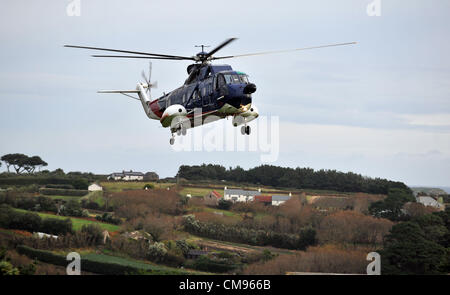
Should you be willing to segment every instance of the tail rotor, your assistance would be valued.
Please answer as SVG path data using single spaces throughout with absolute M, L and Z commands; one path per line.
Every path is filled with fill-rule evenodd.
M 143 69 L 141 75 L 146 83 L 147 84 L 143 85 L 146 90 L 149 97 L 150 97 L 150 89 L 153 88 L 157 88 L 158 84 L 157 80 L 152 83 L 151 82 L 152 64 L 153 63 L 149 62 L 149 69 L 148 78 L 146 75 L 144 70 Z

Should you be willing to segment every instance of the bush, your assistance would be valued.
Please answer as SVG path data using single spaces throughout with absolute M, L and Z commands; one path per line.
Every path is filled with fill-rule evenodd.
M 115 218 L 113 214 L 109 213 L 104 213 L 104 214 L 100 216 L 101 215 L 96 215 L 96 219 L 100 221 L 117 225 L 121 224 L 121 219 L 117 218 Z
M 229 261 L 224 260 L 212 259 L 205 255 L 202 255 L 193 262 L 193 268 L 199 270 L 218 273 L 228 272 L 233 270 L 239 267 L 241 265 L 239 265 L 232 263 L 227 262 Z
M 231 201 L 223 200 L 225 199 L 220 199 L 218 203 L 218 208 L 224 210 L 229 210 L 231 207 L 233 203 Z
M 88 194 L 90 192 L 86 190 L 70 189 L 65 189 L 47 188 L 43 188 L 39 190 L 40 193 L 44 195 L 52 195 L 71 196 L 84 196 Z
M 89 238 L 92 242 L 94 244 L 99 244 L 102 242 L 103 238 L 103 231 L 101 227 L 99 225 L 95 224 L 90 224 L 88 225 L 83 225 L 81 231 L 83 233 L 87 234 Z
M 114 263 L 110 263 L 94 261 L 83 257 L 82 262 L 82 267 L 83 271 L 86 271 L 100 274 L 113 275 L 136 274 L 142 272 L 142 269 L 130 266 L 126 266 Z M 33 259 L 37 259 L 43 262 L 63 266 L 67 266 L 69 262 L 66 259 L 66 257 L 59 255 L 53 253 L 49 251 L 35 249 L 25 246 L 21 245 L 17 247 L 17 251 L 21 254 L 27 255 L 29 257 Z
M 100 209 L 100 205 L 98 203 L 90 201 L 88 201 L 84 199 L 82 200 L 81 201 L 81 206 L 84 208 L 94 210 L 98 210 Z
M 42 232 L 57 235 L 64 234 L 72 232 L 72 223 L 70 219 L 60 220 L 62 219 L 49 218 L 43 219 L 35 213 L 26 213 L 15 211 L 10 207 L 5 205 L 0 205 L 0 227 L 12 229 L 26 230 L 32 232 Z
M 57 235 L 64 235 L 68 233 L 72 233 L 73 232 L 72 227 L 72 221 L 68 218 L 63 220 L 54 218 L 47 218 L 42 220 L 42 224 L 40 228 L 40 231 L 45 233 Z
M 10 262 L 4 261 L 0 261 L 0 275 L 19 275 L 20 273 L 18 269 L 13 266 Z
M 83 216 L 83 210 L 80 203 L 74 200 L 69 200 L 63 207 L 61 211 L 61 214 L 67 216 L 75 216 L 79 217 Z
M 145 184 L 143 188 L 144 190 L 149 189 L 154 189 L 155 186 L 152 184 Z

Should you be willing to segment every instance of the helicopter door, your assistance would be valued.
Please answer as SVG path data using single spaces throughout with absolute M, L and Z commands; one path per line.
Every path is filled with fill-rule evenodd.
M 211 105 L 212 101 L 212 79 L 207 79 L 203 85 L 201 92 L 203 103 L 203 107 L 207 107 Z
M 214 85 L 213 96 L 215 99 L 220 98 L 220 97 L 225 95 L 226 93 L 226 82 L 224 76 L 221 74 L 220 74 L 216 77 Z

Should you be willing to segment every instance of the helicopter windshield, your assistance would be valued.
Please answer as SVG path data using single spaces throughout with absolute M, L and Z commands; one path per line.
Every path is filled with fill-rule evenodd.
M 241 74 L 226 74 L 228 75 L 224 75 L 225 79 L 227 84 L 235 84 L 248 83 L 248 79 L 247 75 Z

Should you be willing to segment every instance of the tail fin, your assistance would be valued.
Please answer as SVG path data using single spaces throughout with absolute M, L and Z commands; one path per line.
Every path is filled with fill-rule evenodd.
M 151 100 L 150 100 L 145 89 L 146 88 L 144 84 L 138 83 L 136 87 L 136 91 L 138 94 L 138 95 L 143 107 L 146 114 L 150 119 L 159 119 L 159 117 L 155 114 L 153 112 L 150 107 Z

